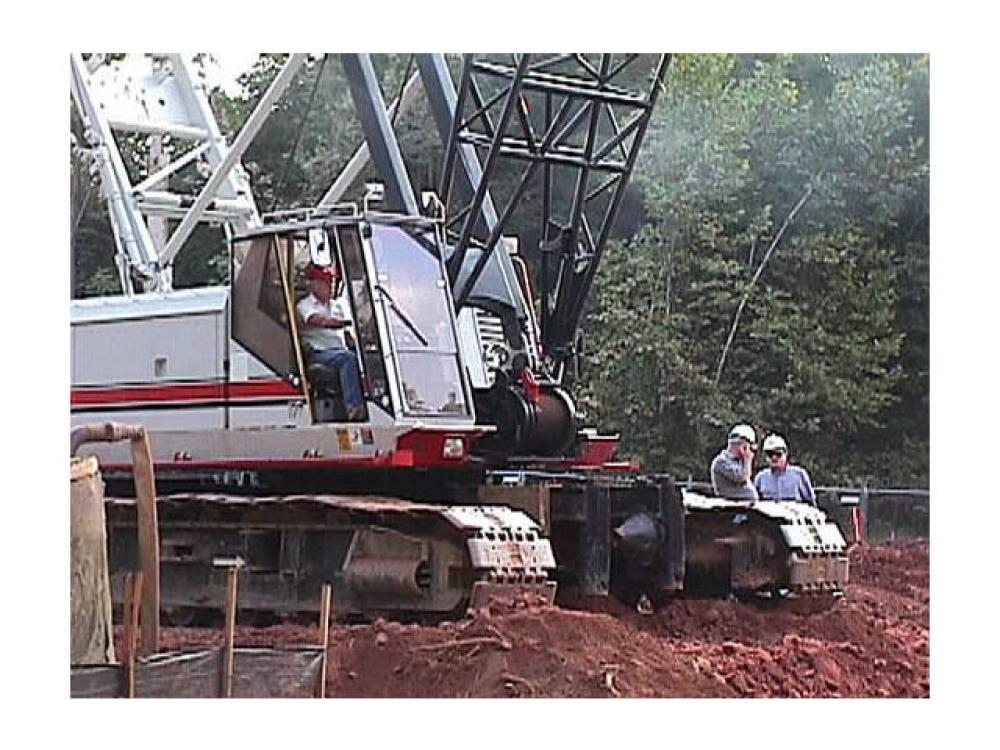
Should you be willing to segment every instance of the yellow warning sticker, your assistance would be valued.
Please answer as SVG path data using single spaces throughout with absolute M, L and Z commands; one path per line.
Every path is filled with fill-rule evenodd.
M 338 446 L 340 451 L 352 451 L 352 443 L 350 431 L 346 429 L 337 429 Z

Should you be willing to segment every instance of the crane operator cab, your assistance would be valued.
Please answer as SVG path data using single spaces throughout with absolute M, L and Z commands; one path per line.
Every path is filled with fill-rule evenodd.
M 460 356 L 453 301 L 442 256 L 440 226 L 427 218 L 368 213 L 352 211 L 348 214 L 260 227 L 232 240 L 231 330 L 234 341 L 302 393 L 313 423 L 358 422 L 384 426 L 414 424 L 472 428 L 475 421 L 470 384 Z

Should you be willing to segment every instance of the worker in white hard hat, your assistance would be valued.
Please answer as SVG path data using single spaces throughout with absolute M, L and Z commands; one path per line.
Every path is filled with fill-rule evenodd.
M 797 501 L 816 505 L 816 496 L 809 476 L 804 468 L 790 464 L 787 443 L 781 435 L 771 433 L 763 442 L 763 451 L 769 465 L 754 477 L 754 484 L 761 498 L 778 501 Z
M 740 424 L 733 427 L 728 434 L 727 445 L 712 461 L 710 471 L 714 491 L 718 496 L 729 499 L 754 501 L 758 499 L 758 493 L 751 480 L 754 454 L 756 447 L 756 433 L 750 425 Z

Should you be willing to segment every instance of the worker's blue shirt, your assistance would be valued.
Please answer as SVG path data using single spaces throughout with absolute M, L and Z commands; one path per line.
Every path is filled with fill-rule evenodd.
M 787 466 L 784 470 L 779 472 L 768 468 L 761 471 L 754 477 L 754 484 L 762 499 L 780 501 L 791 500 L 810 503 L 815 505 L 815 493 L 808 474 L 803 468 L 796 466 Z

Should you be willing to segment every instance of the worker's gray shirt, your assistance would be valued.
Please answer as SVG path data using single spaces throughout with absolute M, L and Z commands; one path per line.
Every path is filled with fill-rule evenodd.
M 769 468 L 760 471 L 754 478 L 754 484 L 762 499 L 782 501 L 791 500 L 815 504 L 815 494 L 808 474 L 803 468 L 796 466 L 787 466 L 783 471 L 777 472 Z
M 710 473 L 715 494 L 724 498 L 738 500 L 758 500 L 758 495 L 757 491 L 749 478 L 750 473 L 747 464 L 749 460 L 740 459 L 732 456 L 727 449 L 723 449 L 712 461 Z

